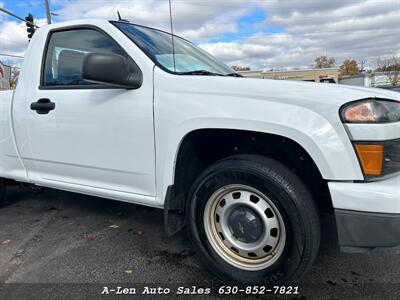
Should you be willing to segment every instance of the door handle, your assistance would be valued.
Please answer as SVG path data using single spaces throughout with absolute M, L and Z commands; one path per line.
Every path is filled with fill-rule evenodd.
M 40 99 L 36 102 L 31 103 L 31 110 L 35 110 L 38 114 L 48 114 L 49 112 L 50 111 L 55 109 L 55 103 L 50 101 L 50 99 L 45 98 L 41 98 L 43 99 Z

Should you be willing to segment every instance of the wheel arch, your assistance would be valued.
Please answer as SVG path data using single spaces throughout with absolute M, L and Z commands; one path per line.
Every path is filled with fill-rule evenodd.
M 183 216 L 184 209 L 183 204 L 185 203 L 188 189 L 200 172 L 213 163 L 228 156 L 239 154 L 255 154 L 275 157 L 279 149 L 284 149 L 287 157 L 293 150 L 293 155 L 301 157 L 312 169 L 312 174 L 316 175 L 316 183 L 323 183 L 322 193 L 328 197 L 327 204 L 329 210 L 332 206 L 328 189 L 325 179 L 333 176 L 332 172 L 324 156 L 318 146 L 311 140 L 307 141 L 305 147 L 296 140 L 282 135 L 251 130 L 219 128 L 199 128 L 188 132 L 181 138 L 175 154 L 170 183 L 167 187 L 164 195 L 165 223 L 166 232 L 170 235 L 183 226 L 182 220 L 178 219 Z M 201 157 L 207 151 L 204 145 L 205 141 L 212 144 L 215 142 L 220 146 L 226 143 L 225 147 L 221 152 L 215 151 L 208 152 L 205 156 Z M 272 152 L 264 151 L 263 144 L 266 143 L 273 146 Z M 303 141 L 309 139 L 302 132 L 295 135 Z M 240 140 L 239 145 L 236 150 L 233 142 L 236 139 Z M 283 163 L 293 169 L 295 164 Z M 203 145 L 201 152 L 199 145 Z M 283 157 L 277 159 L 283 161 Z M 194 173 L 189 173 L 191 169 Z M 299 168 L 300 164 L 295 167 Z

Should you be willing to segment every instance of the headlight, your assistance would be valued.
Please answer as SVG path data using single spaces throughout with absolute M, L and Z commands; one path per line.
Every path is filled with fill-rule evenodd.
M 369 99 L 365 99 L 346 104 L 341 108 L 340 112 L 343 123 L 379 123 L 400 122 L 400 102 L 392 100 Z

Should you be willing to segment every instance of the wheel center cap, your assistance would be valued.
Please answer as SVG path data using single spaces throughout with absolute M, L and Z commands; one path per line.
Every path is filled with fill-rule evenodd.
M 232 210 L 228 218 L 228 225 L 231 232 L 234 237 L 241 242 L 246 243 L 252 243 L 258 241 L 262 235 L 264 230 L 262 222 L 260 218 L 256 212 L 252 209 L 244 206 L 240 206 Z

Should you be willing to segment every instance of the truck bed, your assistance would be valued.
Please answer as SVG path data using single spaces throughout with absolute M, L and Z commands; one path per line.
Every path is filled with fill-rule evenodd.
M 5 169 L 8 164 L 6 163 L 7 157 L 6 155 L 14 155 L 16 154 L 13 140 L 12 136 L 12 132 L 10 118 L 10 108 L 12 99 L 14 95 L 15 91 L 11 90 L 7 90 L 5 91 L 0 91 L 0 178 L 4 175 L 6 170 Z

